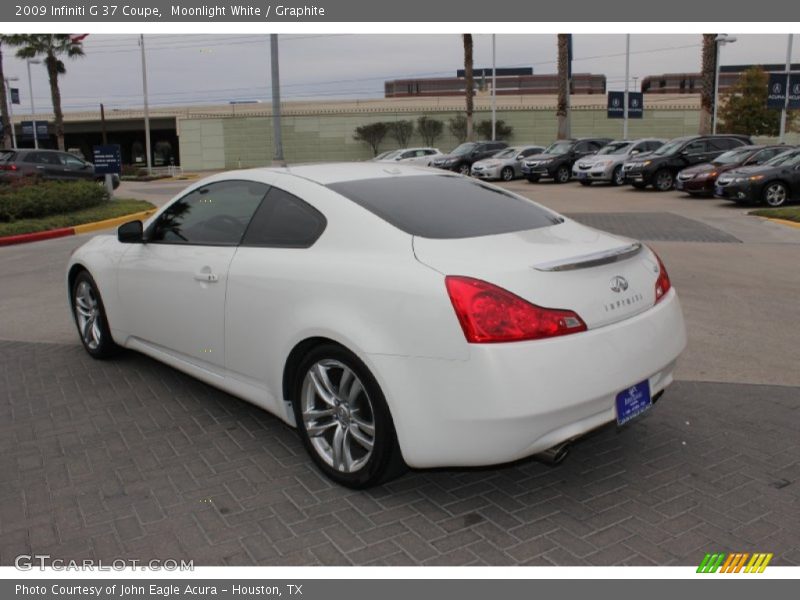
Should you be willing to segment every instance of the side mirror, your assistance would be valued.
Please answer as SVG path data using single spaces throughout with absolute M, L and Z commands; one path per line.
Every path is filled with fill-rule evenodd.
M 640 150 L 638 149 L 632 149 L 630 153 L 630 155 L 635 155 L 640 153 Z
M 117 229 L 118 237 L 118 241 L 122 243 L 143 243 L 143 223 L 139 220 L 126 222 Z

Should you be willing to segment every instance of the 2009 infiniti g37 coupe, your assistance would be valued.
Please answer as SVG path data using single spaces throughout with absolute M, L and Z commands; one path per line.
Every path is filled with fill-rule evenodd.
M 370 486 L 397 474 L 405 467 L 489 465 L 549 451 L 607 422 L 624 423 L 648 409 L 672 380 L 674 362 L 686 344 L 680 304 L 661 260 L 644 245 L 583 226 L 520 196 L 468 178 L 422 168 L 363 163 L 236 171 L 215 175 L 192 186 L 143 224 L 138 221 L 121 225 L 116 236 L 96 236 L 76 251 L 68 264 L 69 299 L 83 345 L 91 356 L 105 359 L 120 347 L 137 350 L 260 406 L 296 427 L 315 464 L 333 480 L 351 487 Z

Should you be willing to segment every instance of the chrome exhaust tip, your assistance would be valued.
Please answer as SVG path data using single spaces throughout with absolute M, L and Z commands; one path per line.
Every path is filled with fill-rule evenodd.
M 560 464 L 567 456 L 569 452 L 569 442 L 564 442 L 534 455 L 535 458 L 541 462 L 552 465 Z

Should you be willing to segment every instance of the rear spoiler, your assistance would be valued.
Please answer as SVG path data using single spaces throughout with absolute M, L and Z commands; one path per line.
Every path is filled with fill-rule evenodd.
M 532 268 L 539 271 L 552 272 L 574 270 L 588 268 L 626 260 L 635 256 L 641 252 L 643 245 L 637 241 L 624 247 L 563 259 L 533 265 Z

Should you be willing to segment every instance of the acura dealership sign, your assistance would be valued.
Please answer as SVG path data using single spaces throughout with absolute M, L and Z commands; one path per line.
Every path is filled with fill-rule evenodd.
M 768 108 L 783 108 L 786 100 L 786 87 L 787 77 L 785 73 L 771 73 L 769 79 L 769 86 L 767 102 Z M 800 108 L 800 73 L 795 73 L 790 76 L 789 87 L 789 99 L 788 108 L 793 109 Z

